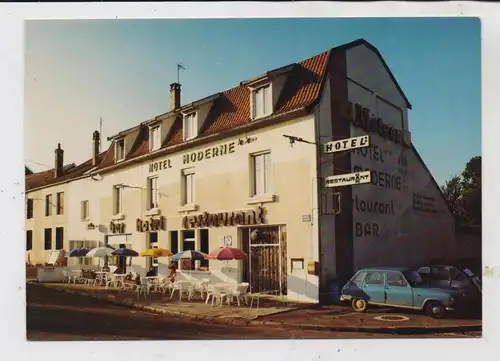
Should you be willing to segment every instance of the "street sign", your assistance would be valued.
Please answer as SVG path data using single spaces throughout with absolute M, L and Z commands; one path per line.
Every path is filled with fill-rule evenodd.
M 351 138 L 343 139 L 330 142 L 324 144 L 324 153 L 331 153 L 349 150 L 352 149 L 367 147 L 370 145 L 370 138 L 368 134 L 363 136 L 355 137 Z
M 325 178 L 325 187 L 334 187 L 354 185 L 369 183 L 371 182 L 371 171 L 365 171 L 361 172 L 358 172 L 338 175 L 334 176 L 330 176 Z

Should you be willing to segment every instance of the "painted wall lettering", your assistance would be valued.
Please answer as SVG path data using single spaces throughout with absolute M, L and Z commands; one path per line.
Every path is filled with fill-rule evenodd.
M 393 189 L 401 191 L 402 179 L 401 175 L 391 174 L 386 172 L 371 170 L 371 183 L 372 185 L 376 185 L 382 188 L 389 189 Z M 370 169 L 366 168 L 364 170 L 361 166 L 353 165 L 353 171 L 356 172 L 366 171 L 370 171 Z
M 229 212 L 209 213 L 205 212 L 199 215 L 185 216 L 182 222 L 183 228 L 187 229 L 191 228 L 232 226 L 243 225 L 256 225 L 265 223 L 264 214 L 264 207 L 259 207 L 255 210 Z
M 395 207 L 394 200 L 390 200 L 389 202 L 382 202 L 370 200 L 365 200 L 361 199 L 356 195 L 353 200 L 356 212 L 376 213 L 386 215 L 395 215 Z
M 136 221 L 136 230 L 139 232 L 148 232 L 152 231 L 153 232 L 163 230 L 167 229 L 166 228 L 166 220 L 164 216 L 161 216 L 157 218 L 152 218 L 143 220 L 138 218 Z
M 380 228 L 378 223 L 374 222 L 356 222 L 355 225 L 355 236 L 358 237 L 365 237 L 369 236 L 374 237 L 378 237 L 379 235 L 379 230 Z
M 412 201 L 413 210 L 420 212 L 432 214 L 434 214 L 438 213 L 435 202 L 437 200 L 433 197 L 418 193 L 413 193 L 413 203 Z
M 158 171 L 167 169 L 172 168 L 171 159 L 166 159 L 164 160 L 155 162 L 150 164 L 149 167 L 149 172 L 156 172 Z
M 358 155 L 365 157 L 363 158 L 367 158 L 370 160 L 382 163 L 386 162 L 385 161 L 385 154 L 387 154 L 390 152 L 388 150 L 372 144 L 368 147 L 356 149 L 354 152 Z
M 411 136 L 409 132 L 405 130 L 397 129 L 384 123 L 384 121 L 379 117 L 372 117 L 369 109 L 363 107 L 361 104 L 357 103 L 348 102 L 341 105 L 341 112 L 344 117 L 351 121 L 354 126 L 361 128 L 368 132 L 377 134 L 386 139 L 390 140 L 395 143 L 402 144 L 408 147 L 411 147 Z
M 194 152 L 188 153 L 183 155 L 182 160 L 183 158 L 183 164 L 187 164 L 192 163 L 206 159 L 214 158 L 220 156 L 235 152 L 235 147 L 237 143 L 235 142 L 229 142 L 231 143 L 224 144 L 217 146 Z

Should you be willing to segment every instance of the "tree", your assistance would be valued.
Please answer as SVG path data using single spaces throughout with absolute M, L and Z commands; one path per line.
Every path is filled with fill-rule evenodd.
M 482 213 L 481 212 L 481 157 L 479 156 L 470 159 L 461 175 L 455 175 L 441 187 L 441 189 L 450 206 L 455 216 L 457 225 L 476 228 L 481 228 Z

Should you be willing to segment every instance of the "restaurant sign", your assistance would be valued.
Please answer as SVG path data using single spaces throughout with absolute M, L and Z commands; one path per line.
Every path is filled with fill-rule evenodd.
M 121 222 L 120 223 L 116 222 L 110 222 L 110 224 L 109 229 L 111 233 L 114 233 L 121 234 L 125 233 L 125 223 Z
M 164 216 L 161 216 L 157 218 L 152 218 L 143 220 L 138 218 L 136 221 L 136 230 L 139 232 L 149 232 L 149 231 L 153 232 L 166 229 L 166 220 Z
M 325 187 L 334 187 L 354 185 L 369 183 L 371 183 L 371 171 L 362 171 L 364 172 L 359 172 L 330 176 L 325 178 Z
M 205 212 L 199 215 L 185 216 L 182 222 L 183 228 L 187 229 L 192 228 L 215 227 L 246 225 L 256 225 L 265 223 L 264 216 L 265 209 L 262 207 L 258 207 L 257 210 L 252 210 L 229 212 L 209 213 Z

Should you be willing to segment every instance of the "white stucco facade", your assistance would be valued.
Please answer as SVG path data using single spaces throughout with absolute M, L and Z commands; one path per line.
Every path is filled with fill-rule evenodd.
M 70 197 L 68 218 L 69 240 L 91 240 L 103 242 L 108 235 L 108 243 L 117 245 L 126 239 L 126 246 L 139 252 L 149 247 L 148 232 L 137 231 L 136 223 L 138 219 L 144 220 L 165 217 L 165 229 L 158 231 L 158 247 L 183 251 L 182 232 L 194 231 L 195 249 L 200 250 L 200 229 L 208 230 L 209 244 L 207 252 L 219 248 L 221 237 L 232 238 L 232 246 L 243 248 L 241 226 L 184 228 L 183 219 L 187 216 L 197 216 L 205 212 L 210 214 L 254 210 L 261 206 L 265 209 L 265 226 L 279 226 L 286 248 L 283 269 L 286 274 L 287 292 L 290 297 L 305 300 L 317 300 L 317 276 L 307 274 L 307 261 L 318 259 L 316 221 L 312 218 L 303 222 L 303 216 L 312 214 L 315 207 L 313 181 L 316 175 L 315 148 L 306 144 L 297 144 L 292 148 L 282 134 L 298 134 L 314 140 L 314 117 L 309 115 L 239 136 L 203 145 L 100 175 L 98 180 L 87 178 L 76 180 L 69 184 Z M 252 168 L 250 160 L 252 155 L 267 151 L 271 152 L 271 187 L 269 193 L 261 197 L 251 197 Z M 230 261 L 226 264 L 219 261 L 209 261 L 210 277 L 241 281 L 243 276 L 243 265 L 241 261 Z M 188 168 L 195 172 L 195 207 L 183 207 L 181 203 L 182 189 L 182 172 Z M 159 214 L 149 215 L 147 208 L 147 179 L 157 175 L 159 183 Z M 123 220 L 113 216 L 113 186 L 124 183 L 122 205 Z M 127 270 L 145 273 L 149 264 L 149 258 L 138 257 L 133 259 Z M 125 224 L 125 231 L 119 242 L 113 242 L 114 233 L 110 229 L 110 222 Z M 211 148 L 225 146 L 227 154 L 205 159 Z M 159 258 L 159 274 L 165 277 L 168 273 L 168 258 Z M 89 201 L 89 219 L 81 220 L 81 201 Z M 150 164 L 167 161 L 172 167 L 150 172 Z M 304 269 L 292 268 L 291 258 L 304 259 Z M 172 234 L 179 230 L 177 248 L 172 245 Z M 247 144 L 239 145 L 238 140 L 247 137 L 254 140 Z M 194 277 L 207 277 L 206 273 L 188 272 Z M 89 223 L 99 226 L 94 229 L 87 229 Z M 203 152 L 203 159 L 199 156 Z

